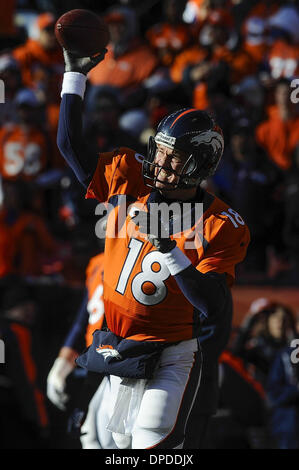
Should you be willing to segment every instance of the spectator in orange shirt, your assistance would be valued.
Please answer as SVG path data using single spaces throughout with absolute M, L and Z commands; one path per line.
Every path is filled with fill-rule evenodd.
M 2 238 L 6 234 L 6 240 L 0 240 L 0 256 L 2 276 L 13 273 L 23 276 L 39 276 L 43 274 L 42 266 L 46 259 L 57 251 L 57 244 L 47 227 L 44 217 L 41 215 L 43 210 L 43 202 L 42 195 L 35 191 L 25 182 L 17 182 L 5 181 L 3 187 L 4 198 L 0 216 Z
M 269 118 L 258 126 L 256 130 L 256 138 L 257 142 L 267 153 L 270 159 L 283 171 L 290 169 L 294 152 L 299 143 L 299 117 L 297 108 L 291 101 L 290 96 L 291 90 L 289 81 L 286 79 L 282 79 L 277 82 L 275 93 L 275 97 L 276 109 L 272 110 Z
M 299 54 L 299 45 L 293 44 L 287 40 L 278 39 L 280 40 L 275 41 L 273 45 L 270 50 L 268 60 L 272 79 L 278 79 L 284 77 L 290 79 L 299 75 L 299 64 L 298 60 Z
M 270 18 L 268 22 L 269 30 L 269 35 L 273 42 L 268 55 L 267 62 L 272 79 L 276 80 L 282 77 L 291 79 L 299 75 L 299 21 L 299 16 L 298 9 L 289 5 L 281 8 L 275 15 Z
M 0 173 L 4 179 L 15 180 L 19 179 L 32 180 L 45 169 L 48 158 L 48 153 L 47 140 L 45 135 L 40 129 L 37 124 L 39 117 L 39 103 L 34 93 L 29 89 L 23 89 L 17 95 L 15 99 L 18 122 L 5 125 L 0 129 Z
M 43 97 L 48 100 L 51 98 L 49 91 L 56 93 L 58 100 L 61 83 L 57 83 L 57 79 L 61 76 L 63 69 L 63 58 L 62 51 L 57 42 L 54 33 L 55 17 L 49 13 L 42 13 L 37 19 L 37 25 L 39 29 L 39 35 L 38 39 L 28 39 L 25 44 L 17 48 L 13 51 L 13 55 L 20 65 L 22 72 L 23 81 L 26 86 L 34 88 L 44 94 Z M 55 90 L 50 88 L 55 84 Z
M 15 49 L 12 54 L 20 66 L 24 85 L 34 90 L 39 100 L 45 107 L 45 121 L 52 147 L 52 159 L 56 167 L 62 167 L 63 163 L 56 144 L 56 138 L 58 122 L 60 98 L 60 92 L 62 80 L 63 66 L 63 57 L 62 50 L 57 41 L 54 32 L 55 18 L 53 14 L 49 13 L 42 13 L 37 17 L 36 24 L 39 34 L 38 39 L 28 39 L 25 44 Z
M 178 83 L 182 80 L 185 84 L 186 89 L 193 90 L 193 106 L 199 109 L 205 109 L 209 107 L 208 90 L 212 88 L 227 93 L 229 84 L 238 82 L 255 71 L 255 66 L 249 55 L 242 49 L 231 51 L 228 46 L 228 41 L 232 30 L 233 22 L 231 15 L 222 9 L 215 9 L 210 12 L 205 24 L 201 29 L 199 37 L 199 44 L 190 48 L 178 55 L 171 69 L 171 76 L 174 81 Z
M 24 85 L 35 90 L 38 96 L 39 100 L 47 105 L 47 115 L 50 126 L 56 131 L 58 122 L 58 107 L 60 100 L 60 93 L 63 69 L 63 56 L 61 47 L 57 43 L 54 32 L 55 18 L 51 13 L 43 13 L 37 17 L 37 24 L 39 31 L 39 35 L 38 39 L 33 39 L 29 38 L 24 45 L 20 46 L 13 51 L 13 55 L 20 65 Z
M 147 31 L 146 35 L 149 42 L 159 57 L 161 65 L 170 66 L 175 56 L 185 48 L 190 42 L 192 38 L 190 26 L 183 22 L 182 15 L 186 4 L 186 0 L 164 0 L 163 5 L 164 21 L 153 26 Z
M 156 67 L 158 62 L 155 56 L 151 51 L 148 45 L 142 42 L 138 34 L 138 26 L 135 13 L 132 9 L 124 7 L 115 7 L 108 11 L 106 18 L 110 33 L 110 43 L 108 46 L 108 51 L 103 62 L 89 73 L 89 78 L 92 85 L 108 85 L 119 88 L 126 95 L 140 88 L 145 79 L 149 77 Z

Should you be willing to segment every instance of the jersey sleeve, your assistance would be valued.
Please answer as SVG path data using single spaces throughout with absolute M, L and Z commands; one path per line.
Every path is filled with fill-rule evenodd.
M 86 193 L 86 198 L 93 198 L 97 199 L 101 202 L 107 202 L 113 195 L 124 194 L 136 197 L 142 192 L 142 186 L 144 186 L 142 175 L 142 164 L 143 156 L 128 148 L 120 148 L 110 152 L 104 153 L 99 155 L 98 163 L 94 174 Z
M 205 273 L 210 272 L 225 273 L 229 275 L 229 282 L 232 283 L 235 277 L 235 266 L 242 261 L 245 257 L 250 239 L 250 235 L 249 230 L 244 221 L 240 218 L 240 223 L 231 216 L 220 214 L 208 221 L 204 229 L 207 245 L 204 256 L 196 267 L 200 272 Z

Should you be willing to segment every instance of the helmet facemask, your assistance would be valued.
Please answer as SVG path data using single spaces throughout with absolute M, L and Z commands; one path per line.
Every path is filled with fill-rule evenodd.
M 224 143 L 221 129 L 217 126 L 212 118 L 206 112 L 191 108 L 184 108 L 173 113 L 165 117 L 159 124 L 155 137 L 150 137 L 149 141 L 147 157 L 143 160 L 143 174 L 145 185 L 156 190 L 158 182 L 163 184 L 163 190 L 169 190 L 193 188 L 197 186 L 204 180 L 214 174 L 223 153 Z M 186 160 L 179 174 L 171 168 L 161 166 L 155 162 L 157 147 L 159 144 L 170 149 L 185 154 Z M 175 182 L 171 183 L 159 180 L 159 176 L 162 169 L 169 174 L 175 175 Z
M 209 171 L 211 167 L 214 170 L 214 166 L 211 161 L 210 154 L 210 150 L 208 146 L 204 144 L 201 145 L 189 155 L 180 173 L 178 173 L 173 169 L 164 167 L 154 163 L 157 150 L 157 144 L 154 137 L 149 137 L 147 158 L 144 158 L 143 163 L 143 174 L 145 185 L 155 190 L 157 181 L 164 184 L 166 190 L 187 189 L 197 186 L 206 178 L 214 173 Z M 160 171 L 163 170 L 172 173 L 179 178 L 175 183 L 168 183 L 164 181 L 160 181 L 159 178 Z M 160 168 L 159 172 L 155 175 L 155 168 Z M 169 145 L 165 145 L 169 148 L 176 149 L 176 148 Z

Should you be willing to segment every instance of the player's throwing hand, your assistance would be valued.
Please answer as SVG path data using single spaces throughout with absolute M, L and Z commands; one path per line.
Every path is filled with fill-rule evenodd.
M 157 250 L 163 253 L 167 253 L 173 249 L 176 245 L 176 241 L 171 239 L 169 236 L 169 229 L 167 226 L 167 221 L 163 221 L 159 213 L 153 215 L 149 212 L 137 211 L 133 217 L 132 216 L 132 220 L 138 227 L 140 232 L 147 235 L 147 240 L 155 246 Z
M 65 64 L 65 72 L 78 72 L 87 75 L 88 72 L 102 61 L 103 61 L 107 52 L 106 48 L 101 52 L 91 57 L 79 57 L 63 48 L 63 52 Z

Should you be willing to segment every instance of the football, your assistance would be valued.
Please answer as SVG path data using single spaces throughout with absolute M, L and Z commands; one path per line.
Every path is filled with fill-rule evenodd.
M 92 56 L 102 51 L 107 45 L 109 41 L 109 31 L 105 22 L 97 15 L 89 10 L 79 9 L 73 9 L 62 15 L 57 21 L 55 27 L 55 35 L 60 45 L 70 52 L 80 57 Z

